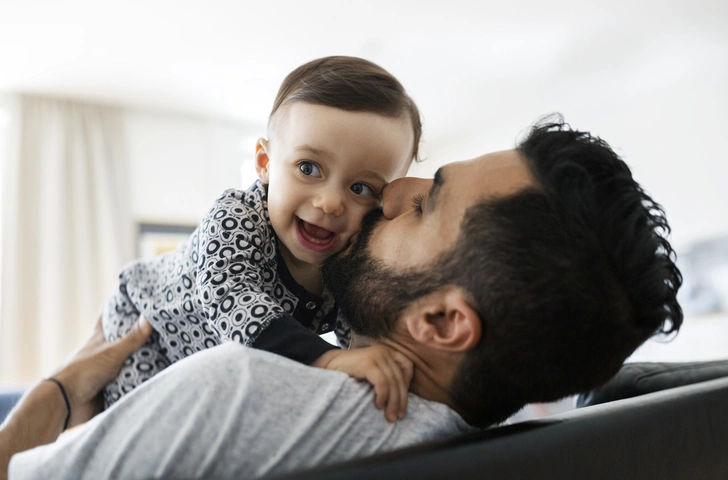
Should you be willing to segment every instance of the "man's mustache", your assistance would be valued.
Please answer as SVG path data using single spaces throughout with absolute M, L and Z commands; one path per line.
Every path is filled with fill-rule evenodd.
M 383 208 L 379 207 L 367 213 L 363 218 L 361 227 L 357 241 L 363 241 L 364 244 L 367 244 L 374 230 L 379 223 L 384 220 Z

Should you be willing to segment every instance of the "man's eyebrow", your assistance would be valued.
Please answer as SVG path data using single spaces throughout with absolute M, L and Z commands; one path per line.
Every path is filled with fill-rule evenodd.
M 430 214 L 434 211 L 438 193 L 445 181 L 444 175 L 442 174 L 443 168 L 441 167 L 435 172 L 433 183 L 428 195 L 427 205 L 427 209 Z

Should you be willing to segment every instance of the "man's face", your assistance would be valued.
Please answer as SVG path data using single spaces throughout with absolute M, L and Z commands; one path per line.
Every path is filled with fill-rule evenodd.
M 469 161 L 453 163 L 440 168 L 433 179 L 401 178 L 390 183 L 383 191 L 382 209 L 373 211 L 365 217 L 357 239 L 347 250 L 327 260 L 323 267 L 324 281 L 333 294 L 356 333 L 374 337 L 383 335 L 388 329 L 385 325 L 393 326 L 402 310 L 413 300 L 440 287 L 435 260 L 454 246 L 460 232 L 460 225 L 468 208 L 487 199 L 508 196 L 534 184 L 529 168 L 515 150 L 488 154 Z

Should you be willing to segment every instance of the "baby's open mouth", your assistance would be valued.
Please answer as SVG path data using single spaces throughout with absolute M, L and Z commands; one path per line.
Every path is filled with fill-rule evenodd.
M 329 250 L 334 244 L 339 235 L 321 227 L 304 221 L 298 217 L 297 222 L 297 230 L 300 241 L 305 247 L 318 252 L 323 252 Z

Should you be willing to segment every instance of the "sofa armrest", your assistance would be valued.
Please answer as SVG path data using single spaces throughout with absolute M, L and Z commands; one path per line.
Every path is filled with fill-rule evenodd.
M 602 386 L 591 391 L 581 394 L 577 397 L 576 407 L 584 407 L 624 399 L 681 386 L 688 385 L 724 377 L 728 377 L 728 360 L 706 362 L 658 363 L 626 363 L 612 379 Z

